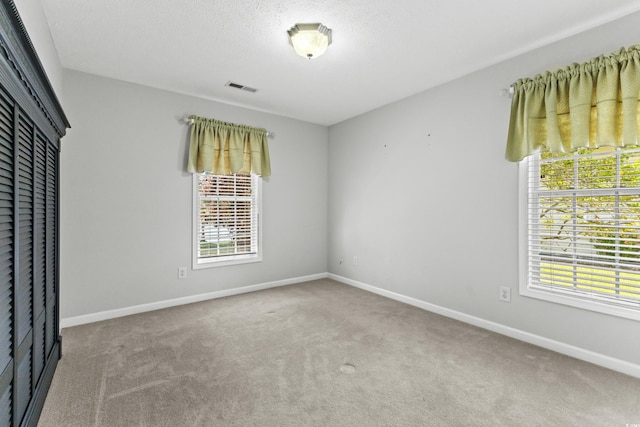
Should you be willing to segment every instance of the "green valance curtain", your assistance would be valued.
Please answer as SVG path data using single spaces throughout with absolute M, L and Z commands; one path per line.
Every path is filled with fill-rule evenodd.
M 539 150 L 554 152 L 570 152 L 582 147 L 596 148 L 602 146 L 625 146 L 638 145 L 638 137 L 640 133 L 638 101 L 640 90 L 640 46 L 634 46 L 606 56 L 602 56 L 582 64 L 574 64 L 564 69 L 518 80 L 514 85 L 514 90 L 506 154 L 507 160 L 516 162 Z
M 256 128 L 193 116 L 189 117 L 193 122 L 191 130 L 189 155 L 187 168 L 189 172 L 196 173 L 209 172 L 218 175 L 230 175 L 236 173 L 248 174 L 252 172 L 258 176 L 268 177 L 271 173 L 266 129 Z

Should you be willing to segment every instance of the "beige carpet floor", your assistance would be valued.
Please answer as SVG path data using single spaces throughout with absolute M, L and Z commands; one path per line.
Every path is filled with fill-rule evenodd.
M 39 427 L 138 426 L 621 426 L 640 422 L 640 380 L 328 280 L 322 280 L 167 309 L 63 329 L 63 353 L 39 423 Z

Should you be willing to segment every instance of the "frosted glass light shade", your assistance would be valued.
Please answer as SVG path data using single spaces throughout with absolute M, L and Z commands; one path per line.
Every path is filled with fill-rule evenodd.
M 297 54 L 309 59 L 315 58 L 323 54 L 332 41 L 331 36 L 331 30 L 319 23 L 313 23 L 309 24 L 295 24 L 288 32 L 290 42 Z

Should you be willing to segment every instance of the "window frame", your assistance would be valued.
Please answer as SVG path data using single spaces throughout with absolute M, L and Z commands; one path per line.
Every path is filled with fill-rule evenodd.
M 254 174 L 251 174 L 252 182 L 252 191 L 256 192 L 255 198 L 256 200 L 255 204 L 257 219 L 256 217 L 257 230 L 256 235 L 257 241 L 257 253 L 244 254 L 222 255 L 217 257 L 201 258 L 198 255 L 200 230 L 199 213 L 199 177 L 203 174 L 194 174 L 192 178 L 192 266 L 193 270 L 261 262 L 262 260 L 262 178 Z
M 519 225 L 519 294 L 523 296 L 542 300 L 615 316 L 635 320 L 640 320 L 640 307 L 627 307 L 591 298 L 580 297 L 580 294 L 569 289 L 564 291 L 556 289 L 555 290 L 540 288 L 530 283 L 529 256 L 530 238 L 529 219 L 529 169 L 532 156 L 539 156 L 539 152 L 524 158 L 519 164 Z

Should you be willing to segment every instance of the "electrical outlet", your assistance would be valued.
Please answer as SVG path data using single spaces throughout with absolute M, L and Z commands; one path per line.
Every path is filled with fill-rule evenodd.
M 187 268 L 185 267 L 179 267 L 178 270 L 178 279 L 185 279 L 187 276 Z
M 506 286 L 501 286 L 500 289 L 499 299 L 502 301 L 510 303 L 511 301 L 511 288 Z
M 340 258 L 338 261 L 338 262 L 340 265 L 343 264 L 343 258 Z
M 353 265 L 356 266 L 358 265 L 358 258 L 357 256 L 353 256 Z

